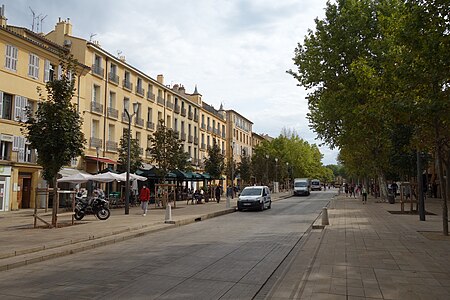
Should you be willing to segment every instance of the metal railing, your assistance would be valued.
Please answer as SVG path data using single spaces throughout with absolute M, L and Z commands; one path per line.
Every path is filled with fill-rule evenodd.
M 135 119 L 135 125 L 142 127 L 144 126 L 144 119 L 137 117 Z
M 117 151 L 118 145 L 118 143 L 114 141 L 106 141 L 106 150 L 109 151 Z
M 116 84 L 119 84 L 119 76 L 117 74 L 110 72 L 108 78 L 110 79 L 108 80 Z
M 133 85 L 131 82 L 124 79 L 123 82 L 123 88 L 128 89 L 126 90 L 132 91 L 132 87 Z
M 92 101 L 91 104 L 91 112 L 100 113 L 100 114 L 103 113 L 103 105 L 100 103 Z
M 92 65 L 92 70 L 93 74 L 99 75 L 99 76 L 103 77 L 104 73 L 104 69 L 99 65 L 95 64 Z
M 140 86 L 136 86 L 136 94 L 142 96 L 143 98 L 144 94 L 144 89 Z
M 149 121 L 147 121 L 146 125 L 147 129 L 149 129 L 154 130 L 155 128 L 155 124 L 153 122 Z
M 147 91 L 147 99 L 153 101 L 154 103 L 155 99 L 155 94 L 151 93 L 153 92 Z
M 91 137 L 89 141 L 89 144 L 91 148 L 95 148 L 98 147 L 100 148 L 102 143 L 102 139 L 93 137 Z
M 108 107 L 107 110 L 108 117 L 117 119 L 118 117 L 118 110 L 111 107 Z

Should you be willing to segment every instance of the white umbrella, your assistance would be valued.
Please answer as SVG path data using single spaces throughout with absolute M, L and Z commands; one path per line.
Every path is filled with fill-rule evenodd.
M 108 172 L 104 173 L 93 175 L 93 179 L 92 180 L 99 182 L 105 182 L 119 181 L 123 181 L 119 174 L 118 174 L 111 172 Z
M 57 182 L 62 182 L 79 183 L 83 183 L 93 179 L 93 175 L 89 174 L 78 173 L 78 174 L 71 175 L 58 179 L 57 178 Z
M 130 180 L 132 181 L 137 180 L 142 181 L 146 181 L 147 179 L 147 177 L 141 176 L 134 174 L 130 173 L 129 176 L 130 174 Z M 121 182 L 122 181 L 126 181 L 126 172 L 119 174 L 120 178 L 122 178 Z

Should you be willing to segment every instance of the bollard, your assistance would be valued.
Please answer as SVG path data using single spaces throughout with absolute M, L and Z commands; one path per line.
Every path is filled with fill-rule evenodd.
M 165 223 L 170 223 L 172 222 L 171 205 L 169 204 L 167 204 L 165 214 Z
M 322 212 L 322 225 L 329 225 L 329 221 L 328 216 L 327 207 L 323 207 Z
M 230 197 L 227 197 L 226 200 L 226 208 L 230 208 L 231 206 L 230 201 L 231 201 Z

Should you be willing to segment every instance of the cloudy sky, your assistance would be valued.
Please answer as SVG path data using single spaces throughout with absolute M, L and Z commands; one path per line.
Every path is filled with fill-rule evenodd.
M 52 30 L 59 17 L 70 20 L 73 26 L 73 35 L 89 40 L 97 40 L 104 49 L 113 54 L 120 53 L 126 57 L 127 62 L 154 78 L 159 74 L 164 74 L 166 84 L 183 84 L 188 92 L 193 92 L 196 84 L 205 101 L 218 109 L 222 102 L 225 109 L 234 109 L 254 123 L 253 131 L 277 137 L 283 128 L 295 130 L 301 137 L 311 143 L 321 144 L 308 126 L 306 92 L 285 70 L 294 69 L 292 59 L 297 42 L 302 42 L 308 29 L 314 29 L 314 18 L 324 18 L 325 0 L 159 0 L 128 0 L 124 1 L 70 0 L 3 0 L 9 24 L 31 28 L 33 23 L 33 10 L 37 19 L 34 26 L 46 33 Z M 325 146 L 321 148 L 324 164 L 335 164 L 337 151 L 332 151 Z

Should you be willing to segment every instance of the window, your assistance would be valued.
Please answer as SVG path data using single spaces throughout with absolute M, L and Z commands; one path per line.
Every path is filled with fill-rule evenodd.
M 93 86 L 92 102 L 99 103 L 100 103 L 100 86 L 96 85 Z
M 11 45 L 6 45 L 6 46 L 5 67 L 10 70 L 18 71 L 17 70 L 18 50 L 17 48 Z
M 1 140 L 0 143 L 0 160 L 10 160 L 10 156 L 12 145 L 12 143 L 8 141 Z
M 39 57 L 36 55 L 31 53 L 29 54 L 29 58 L 28 75 L 31 77 L 35 79 L 38 79 L 39 73 Z
M 108 129 L 108 141 L 115 141 L 115 126 L 111 124 L 109 124 Z
M 0 118 L 5 119 L 11 120 L 12 116 L 12 102 L 13 96 L 9 94 L 4 93 L 0 91 Z
M 141 133 L 140 132 L 136 132 L 136 140 L 139 147 L 140 147 L 140 146 L 141 142 L 140 144 L 141 138 Z
M 44 82 L 47 82 L 54 79 L 55 77 L 55 69 L 56 69 L 55 65 L 51 64 L 51 62 L 47 60 L 45 60 L 44 67 Z
M 183 121 L 181 121 L 181 133 L 185 133 L 185 122 Z
M 177 132 L 178 130 L 178 119 L 176 118 L 174 118 L 174 131 Z
M 124 111 L 127 110 L 129 112 L 130 99 L 126 97 L 124 97 L 123 104 Z
M 113 108 L 115 108 L 116 97 L 116 93 L 111 91 L 110 90 L 109 98 L 109 102 L 108 107 Z
M 25 97 L 20 96 L 16 95 L 14 98 L 14 120 L 19 121 L 25 122 L 27 119 L 26 113 L 26 109 L 28 105 L 28 99 Z
M 147 120 L 148 122 L 152 122 L 152 108 L 148 108 L 147 115 Z
M 99 121 L 97 120 L 92 120 L 91 137 L 95 138 L 99 137 Z
M 111 75 L 116 76 L 117 76 L 117 65 L 113 64 L 111 64 L 110 67 L 110 71 Z

